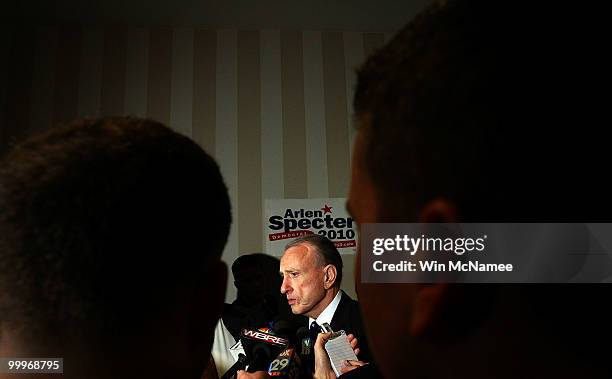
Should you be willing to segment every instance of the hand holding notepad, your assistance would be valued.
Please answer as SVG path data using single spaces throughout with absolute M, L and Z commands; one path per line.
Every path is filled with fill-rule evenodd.
M 332 334 L 332 335 L 325 345 L 325 349 L 329 357 L 331 365 L 337 377 L 342 376 L 341 369 L 344 361 L 351 360 L 356 361 L 357 357 L 352 347 L 349 342 L 346 334 L 344 330 L 340 331 Z M 331 328 L 327 325 L 327 329 L 323 327 L 324 331 L 330 332 Z

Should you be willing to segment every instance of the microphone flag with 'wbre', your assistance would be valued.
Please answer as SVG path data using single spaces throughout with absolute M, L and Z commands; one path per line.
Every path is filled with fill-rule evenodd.
M 240 337 L 241 342 L 247 356 L 248 368 L 248 372 L 263 371 L 268 371 L 269 366 L 275 358 L 288 347 L 289 342 L 287 339 L 271 334 L 267 328 L 258 330 L 246 329 L 242 329 Z

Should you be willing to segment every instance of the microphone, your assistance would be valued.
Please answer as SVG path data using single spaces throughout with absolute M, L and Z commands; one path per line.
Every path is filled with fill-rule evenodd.
M 266 371 L 269 365 L 272 360 L 273 356 L 270 350 L 270 348 L 263 343 L 257 343 L 253 348 L 253 357 L 251 362 L 249 365 L 247 372 Z
M 240 339 L 247 356 L 248 368 L 248 372 L 261 371 L 267 371 L 271 361 L 285 349 L 289 343 L 289 340 L 268 333 L 269 329 L 265 328 L 260 330 L 242 329 Z
M 233 365 L 222 375 L 220 379 L 230 379 L 234 377 L 237 373 L 237 371 L 242 370 L 246 367 L 247 363 L 247 358 L 245 354 L 240 353 L 238 357 L 238 361 Z
M 298 354 L 289 339 L 284 337 L 292 334 L 295 329 L 293 324 L 290 322 L 279 320 L 275 323 L 273 331 L 267 328 L 263 328 L 255 330 L 247 329 L 242 329 L 240 339 L 246 355 L 245 362 L 240 365 L 234 365 L 239 367 L 227 376 L 221 379 L 231 379 L 231 375 L 235 375 L 237 371 L 246 367 L 248 372 L 262 371 L 266 371 L 268 375 L 277 379 L 294 379 L 300 377 L 301 362 Z M 276 335 L 282 333 L 283 337 Z
M 301 339 L 305 338 L 309 336 L 309 328 L 303 326 L 299 328 L 298 328 L 296 332 L 296 336 L 299 338 L 297 339 Z
M 281 336 L 285 337 L 290 336 L 294 334 L 295 326 L 291 321 L 284 319 L 277 319 L 273 324 L 273 330 L 275 334 Z
M 300 360 L 294 348 L 287 348 L 276 357 L 271 363 L 268 371 L 268 375 L 276 379 L 294 379 L 300 377 L 300 369 L 301 365 Z
M 289 344 L 281 353 L 274 357 L 269 366 L 268 371 L 268 375 L 276 379 L 292 379 L 299 378 L 300 376 L 301 361 L 295 346 L 299 346 L 299 342 L 296 337 L 296 330 L 298 325 L 294 320 L 281 318 L 276 320 L 273 324 L 273 330 L 274 334 L 289 340 Z
M 298 341 L 301 346 L 300 355 L 304 356 L 308 356 L 312 354 L 311 350 L 312 350 L 314 342 L 311 339 L 309 333 L 309 328 L 303 326 L 303 327 L 298 328 L 296 332 L 296 336 Z
M 296 358 L 298 358 L 299 364 L 299 369 L 300 377 L 312 377 L 314 369 L 314 342 L 310 336 L 310 331 L 308 327 L 301 326 L 303 327 L 298 328 L 295 334 L 297 341 L 295 346 L 296 350 Z

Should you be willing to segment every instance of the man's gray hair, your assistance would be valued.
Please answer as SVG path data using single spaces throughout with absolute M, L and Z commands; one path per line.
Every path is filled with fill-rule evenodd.
M 322 264 L 323 265 L 331 264 L 336 268 L 337 274 L 336 280 L 333 285 L 339 288 L 342 280 L 342 274 L 343 264 L 341 256 L 334 243 L 326 237 L 316 234 L 312 234 L 296 238 L 285 246 L 285 251 L 292 247 L 308 244 L 309 245 L 314 246 Z

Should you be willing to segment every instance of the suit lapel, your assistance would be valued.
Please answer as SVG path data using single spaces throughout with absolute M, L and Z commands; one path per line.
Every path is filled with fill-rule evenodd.
M 337 308 L 334 314 L 330 325 L 334 331 L 339 331 L 346 322 L 346 316 L 348 304 L 348 300 L 345 294 L 341 289 L 341 298 Z

